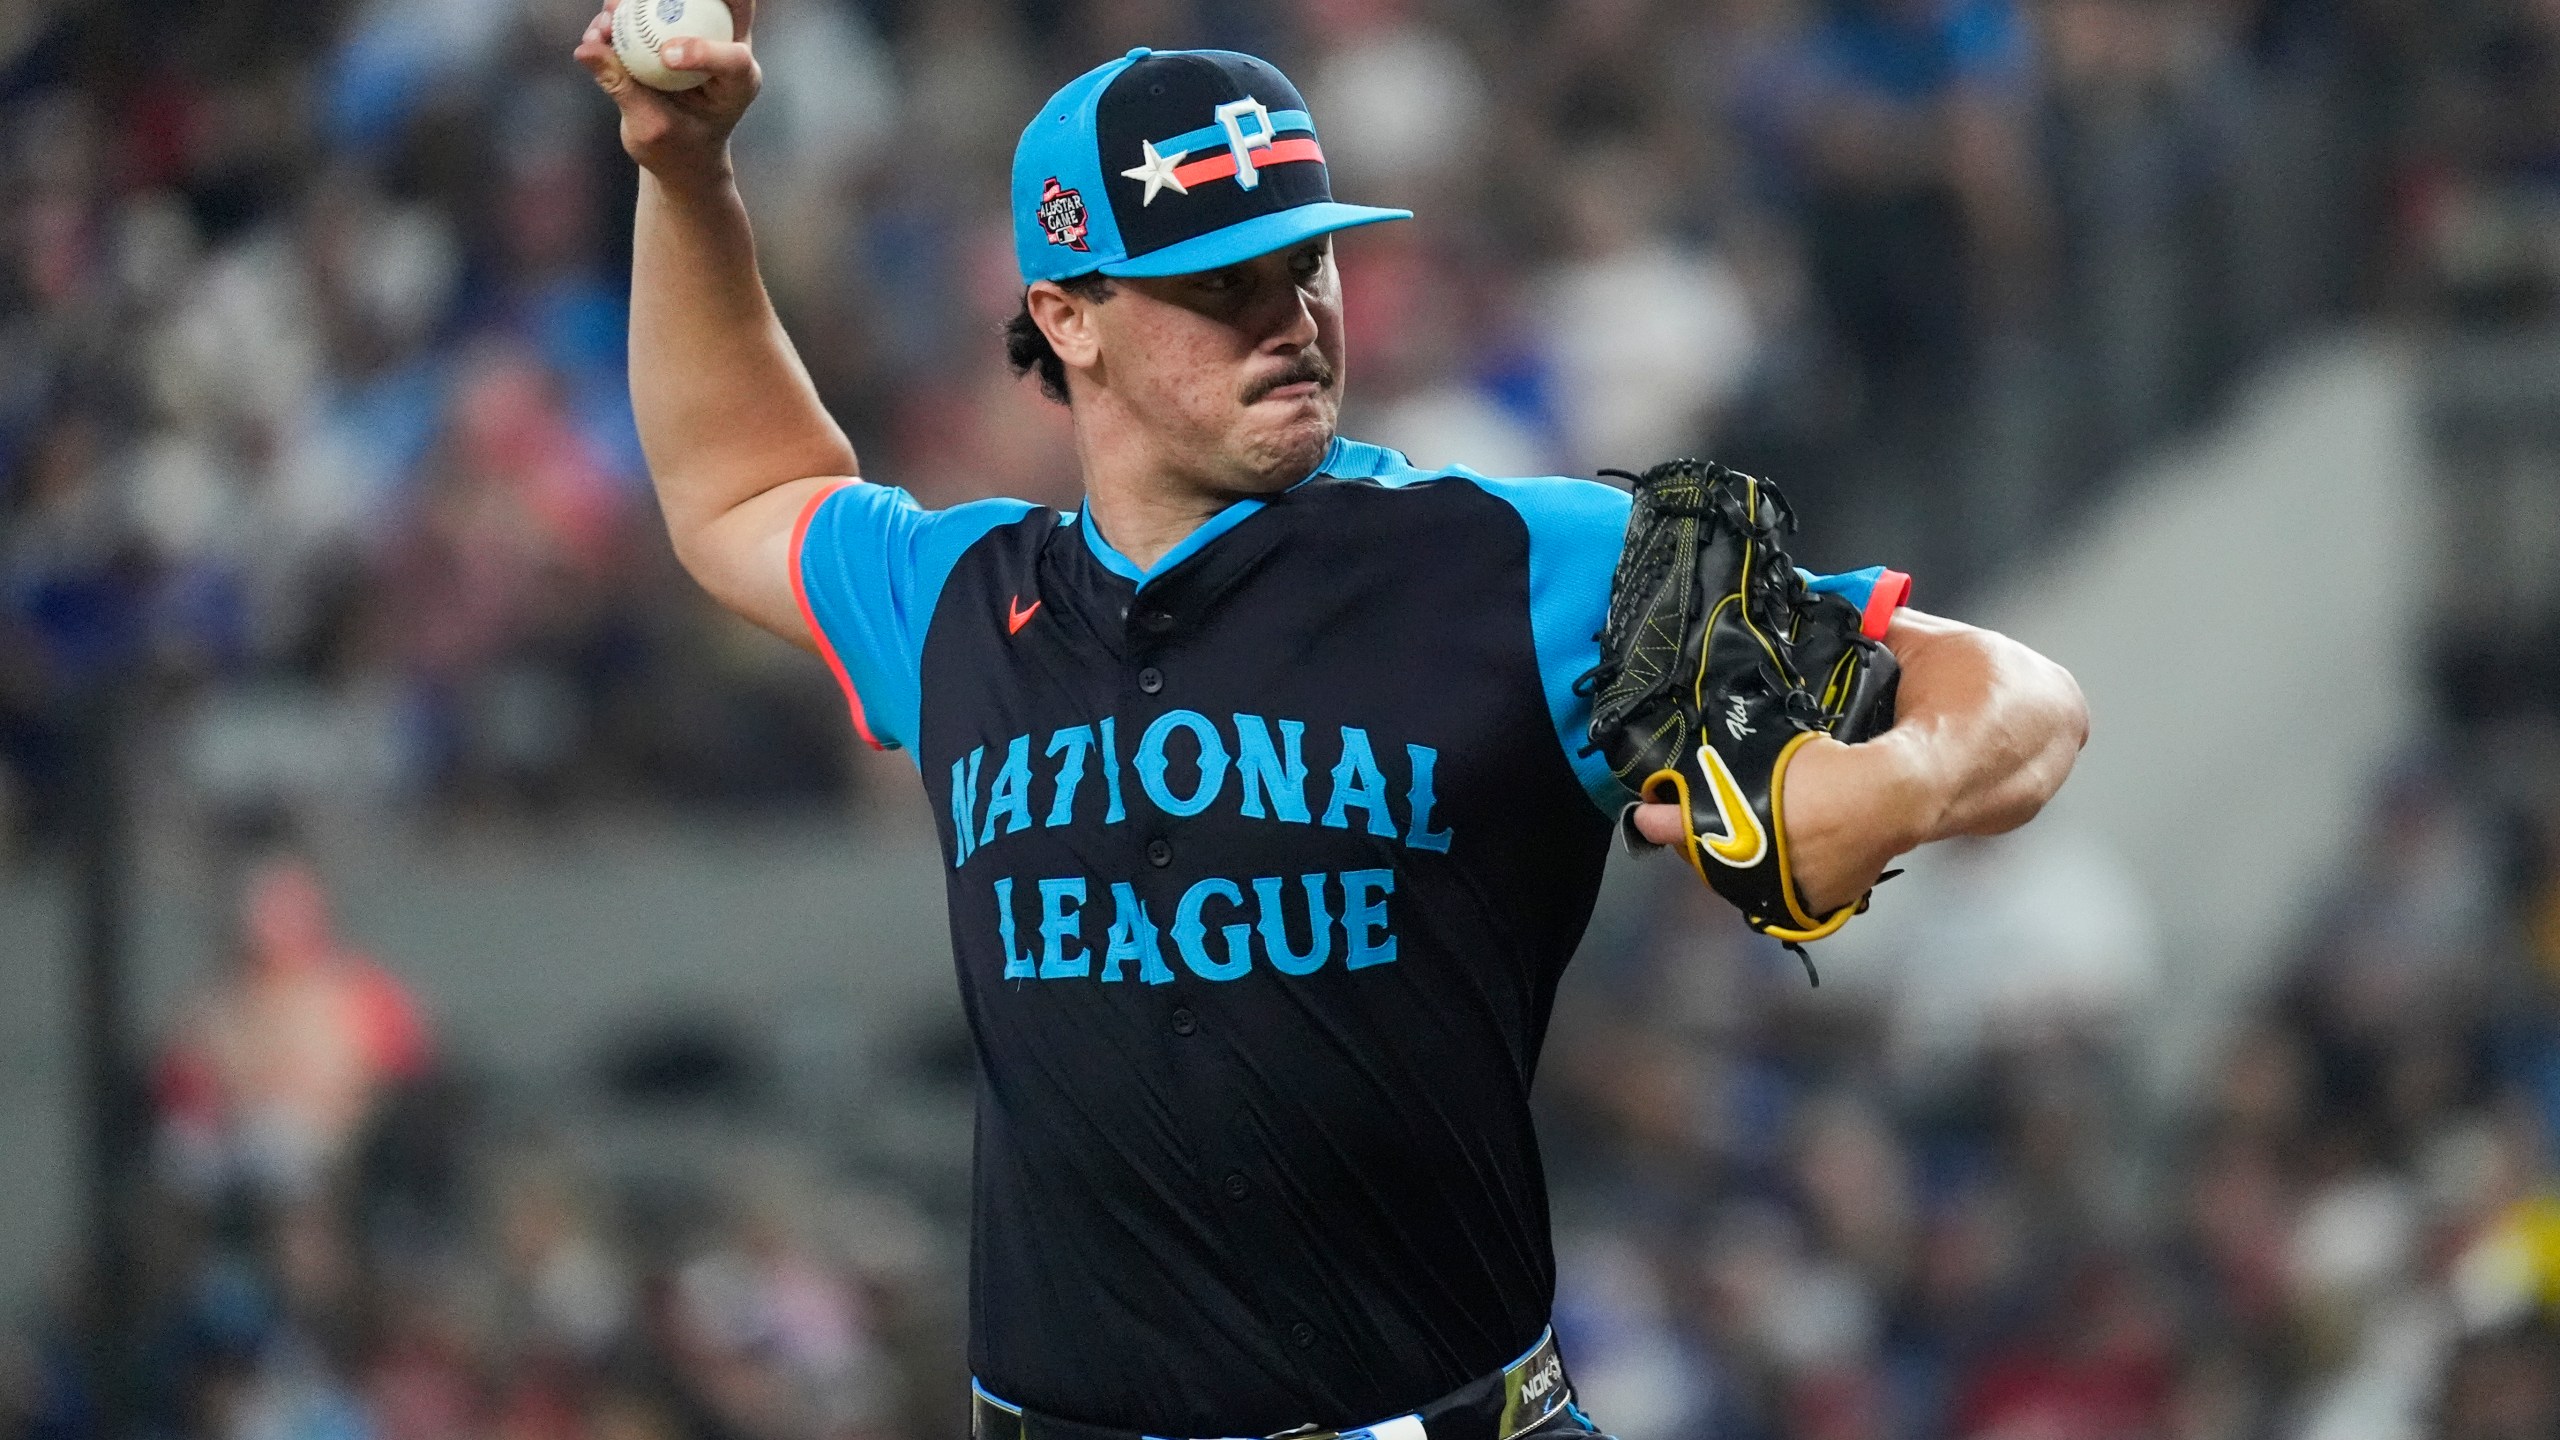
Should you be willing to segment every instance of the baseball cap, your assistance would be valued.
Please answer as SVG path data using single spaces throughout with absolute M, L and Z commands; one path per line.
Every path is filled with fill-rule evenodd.
M 1142 46 L 1073 80 L 1050 98 L 1024 130 L 1013 160 L 1011 202 L 1018 263 L 1025 283 L 1097 272 L 1114 276 L 1164 276 L 1219 268 L 1343 228 L 1411 217 L 1411 211 L 1341 204 L 1333 199 L 1323 155 L 1303 97 L 1277 68 L 1254 56 L 1221 50 L 1154 51 Z

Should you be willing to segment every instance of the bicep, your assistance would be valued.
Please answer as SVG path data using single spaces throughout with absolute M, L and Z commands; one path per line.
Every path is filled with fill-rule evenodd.
M 1898 612 L 1885 638 L 1903 668 L 1896 725 L 1930 757 L 1929 772 L 1939 777 L 1945 804 L 1940 834 L 1998 834 L 2030 819 L 2063 783 L 2088 735 L 2088 716 L 2077 683 L 2066 669 L 2006 635 L 1908 609 Z
M 803 611 L 796 576 L 795 536 L 812 506 L 831 491 L 852 482 L 848 477 L 816 476 L 776 486 L 695 527 L 692 533 L 674 537 L 680 559 L 697 582 L 725 608 L 805 650 L 819 649 Z
M 2015 645 L 1994 632 L 1906 607 L 1894 613 L 1883 639 L 1901 667 L 1896 706 L 1898 725 L 1952 723 L 1974 731 L 1998 716 L 2002 672 L 2009 667 L 2002 649 Z
M 2030 711 L 2074 732 L 2074 749 L 2085 736 L 2086 710 L 2077 683 L 2065 668 L 2006 635 L 1905 607 L 1895 611 L 1883 639 L 1903 669 L 1898 709 L 1906 716 L 1937 714 L 1976 715 L 1983 711 Z
M 1958 635 L 1990 633 L 1973 626 L 1915 609 L 1906 605 L 1893 612 L 1883 640 L 1899 659 L 1907 663 L 1934 642 Z

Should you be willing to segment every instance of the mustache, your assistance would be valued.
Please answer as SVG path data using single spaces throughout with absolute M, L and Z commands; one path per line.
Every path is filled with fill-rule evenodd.
M 1243 398 L 1244 403 L 1249 405 L 1264 398 L 1277 389 L 1292 384 L 1312 382 L 1321 389 L 1330 390 L 1336 381 L 1335 368 L 1324 356 L 1312 349 L 1301 352 L 1285 369 L 1249 384 Z

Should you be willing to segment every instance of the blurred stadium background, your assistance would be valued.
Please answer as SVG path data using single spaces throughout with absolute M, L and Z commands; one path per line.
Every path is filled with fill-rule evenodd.
M 2083 676 L 2097 737 L 2063 802 L 2019 838 L 1934 852 L 1824 955 L 1818 992 L 1670 866 L 1622 865 L 1564 994 L 1541 1083 L 1564 1282 L 1558 1325 L 1590 1406 L 1627 1437 L 2534 1438 L 2560 1424 L 2560 3 L 2498 0 L 765 0 L 766 93 L 737 141 L 772 291 L 868 472 L 939 503 L 999 492 L 1073 503 L 1064 417 L 1003 373 L 995 331 L 1015 301 L 1001 190 L 1013 134 L 1047 89 L 1128 45 L 1227 44 L 1272 55 L 1309 90 L 1343 194 L 1423 218 L 1345 237 L 1354 434 L 1499 473 L 1578 472 L 1696 449 L 1782 479 L 1825 532 L 1812 562 L 1905 564 L 1925 606 L 2012 629 Z M 935 848 L 905 759 L 856 753 L 822 667 L 714 613 L 673 567 L 648 495 L 622 378 L 630 170 L 571 48 L 584 0 L 0 0 L 0 1434 L 282 1440 L 917 1440 L 963 1433 L 959 1305 L 971 1066 L 943 955 Z

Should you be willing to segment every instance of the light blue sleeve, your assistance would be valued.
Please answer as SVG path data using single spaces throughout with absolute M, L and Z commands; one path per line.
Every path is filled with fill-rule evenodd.
M 1871 639 L 1882 640 L 1895 610 L 1907 603 L 1912 584 L 1909 574 L 1878 565 L 1856 570 L 1829 575 L 1817 575 L 1799 568 L 1798 572 L 1812 593 L 1840 595 L 1861 612 L 1862 633 Z
M 1467 474 L 1467 479 L 1512 505 L 1529 531 L 1529 610 L 1538 671 L 1558 740 L 1574 772 L 1597 807 L 1613 816 L 1631 797 L 1611 773 L 1606 759 L 1589 748 L 1590 699 L 1577 691 L 1577 681 L 1599 661 L 1597 637 L 1605 624 L 1613 574 L 1623 541 L 1631 503 L 1629 494 L 1601 482 L 1569 478 L 1493 479 Z
M 876 749 L 913 748 L 918 727 L 922 648 L 942 588 L 962 554 L 986 533 L 1027 513 L 1034 507 L 1016 500 L 986 499 L 939 511 L 924 510 L 904 490 L 855 480 L 824 494 L 804 510 L 793 536 L 793 578 L 804 621 L 849 700 L 856 732 Z

